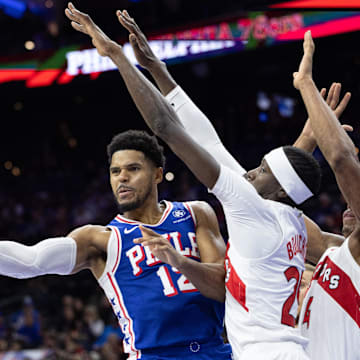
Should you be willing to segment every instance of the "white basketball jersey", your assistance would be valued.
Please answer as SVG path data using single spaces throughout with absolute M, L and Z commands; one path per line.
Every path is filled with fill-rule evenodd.
M 360 267 L 352 256 L 349 249 L 348 238 L 341 247 L 328 249 L 321 258 L 317 266 L 309 289 L 305 297 L 301 312 L 299 325 L 303 335 L 309 339 L 309 343 L 306 349 L 311 359 L 342 360 L 360 360 Z
M 239 359 L 245 347 L 250 344 L 265 342 L 293 342 L 303 346 L 307 343 L 305 338 L 301 336 L 300 331 L 294 327 L 297 314 L 299 287 L 304 267 L 304 260 L 306 251 L 307 239 L 306 227 L 301 212 L 289 206 L 268 200 L 277 221 L 281 229 L 278 247 L 266 257 L 251 259 L 243 257 L 237 248 L 237 244 L 242 238 L 231 236 L 229 243 L 225 263 L 227 271 L 226 282 L 226 306 L 225 323 L 235 359 Z M 257 241 L 256 236 L 259 236 L 254 223 L 254 237 L 251 241 Z M 226 217 L 230 229 L 232 228 L 231 215 Z M 259 359 L 266 359 L 266 354 L 259 355 Z M 261 236 L 266 238 L 267 234 L 262 232 Z

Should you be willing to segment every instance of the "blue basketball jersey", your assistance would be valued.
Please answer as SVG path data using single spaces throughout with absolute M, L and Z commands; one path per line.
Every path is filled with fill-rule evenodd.
M 143 237 L 139 228 L 140 223 L 117 215 L 108 226 L 113 230 L 108 245 L 106 268 L 99 282 L 109 300 L 118 319 L 120 327 L 124 335 L 123 343 L 125 352 L 129 353 L 131 359 L 146 358 L 145 354 L 166 354 L 164 357 L 173 357 L 171 352 L 180 354 L 184 348 L 189 354 L 199 352 L 202 347 L 208 349 L 214 356 L 218 348 L 224 356 L 221 358 L 229 358 L 230 348 L 223 345 L 221 335 L 223 328 L 224 304 L 204 297 L 185 276 L 176 269 L 163 263 L 153 256 L 148 247 L 133 243 L 133 239 Z M 196 222 L 190 203 L 165 202 L 166 208 L 160 221 L 154 225 L 141 224 L 164 236 L 179 253 L 196 261 L 200 261 L 200 256 L 196 241 Z

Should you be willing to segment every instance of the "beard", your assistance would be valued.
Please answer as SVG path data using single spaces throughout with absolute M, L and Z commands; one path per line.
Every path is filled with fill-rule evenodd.
M 142 206 L 146 201 L 149 197 L 152 191 L 152 185 L 153 184 L 149 183 L 145 191 L 143 196 L 139 197 L 137 197 L 132 201 L 121 204 L 118 201 L 115 196 L 117 204 L 118 209 L 121 214 L 122 214 L 129 211 L 135 210 Z
M 342 233 L 345 238 L 349 237 L 354 230 L 355 226 L 355 224 L 353 225 L 345 224 L 347 225 L 343 225 L 342 229 Z

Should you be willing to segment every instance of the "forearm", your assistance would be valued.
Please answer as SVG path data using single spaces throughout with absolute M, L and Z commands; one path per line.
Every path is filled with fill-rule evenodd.
M 312 137 L 307 135 L 302 132 L 298 138 L 295 142 L 293 146 L 308 152 L 312 154 L 315 150 L 317 146 L 316 140 Z
M 225 270 L 223 264 L 209 263 L 202 263 L 182 256 L 183 258 L 179 267 L 178 265 L 178 270 L 199 290 L 201 294 L 207 297 L 221 302 L 225 302 Z
M 177 84 L 169 72 L 165 63 L 157 59 L 147 69 L 160 89 L 161 92 L 173 106 L 183 126 L 188 134 L 192 137 L 194 141 L 203 146 L 207 151 L 211 153 L 218 162 L 239 172 L 245 172 L 241 167 L 237 161 L 226 149 L 222 143 L 214 127 L 206 116 Z
M 154 86 L 136 67 L 132 65 L 123 52 L 122 48 L 117 45 L 113 45 L 112 49 L 109 54 L 110 57 L 117 67 L 135 104 L 140 112 L 145 121 L 154 133 L 165 141 L 169 140 L 170 136 L 169 125 L 173 124 L 178 127 L 182 127 L 181 123 L 178 120 L 171 106 L 161 94 Z
M 355 151 L 354 145 L 339 122 L 334 113 L 326 103 L 318 91 L 314 83 L 311 79 L 306 79 L 300 85 L 299 89 L 309 115 L 311 126 L 316 138 L 317 143 L 331 167 L 335 170 L 340 161 L 350 155 L 355 155 L 354 149 Z
M 152 65 L 147 68 L 160 90 L 163 96 L 166 96 L 172 90 L 177 86 L 177 84 L 169 72 L 165 63 L 164 62 L 157 59 Z
M 217 162 L 241 174 L 245 174 L 245 171 L 238 162 L 228 151 L 224 146 L 215 129 L 210 121 L 207 117 L 181 88 L 182 87 L 176 86 L 166 97 L 169 102 L 173 105 L 177 115 L 187 133 L 195 142 L 199 144 L 215 158 Z
M 66 275 L 71 273 L 75 265 L 76 259 L 76 244 L 74 240 L 70 238 L 55 238 L 42 241 L 33 246 L 27 246 L 11 241 L 0 241 L 0 274 L 2 275 L 21 279 L 34 277 L 47 274 L 55 274 Z
M 202 183 L 209 188 L 214 185 L 218 176 L 220 167 L 216 161 L 201 145 L 197 143 L 188 135 L 173 108 L 155 87 L 136 67 L 132 65 L 124 54 L 120 46 L 116 45 L 110 53 L 110 57 L 117 66 L 120 73 L 135 104 L 147 124 L 154 133 L 168 144 L 172 151 L 185 163 L 198 179 Z

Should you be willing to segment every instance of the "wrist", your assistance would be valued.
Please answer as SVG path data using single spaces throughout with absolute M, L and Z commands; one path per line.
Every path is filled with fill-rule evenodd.
M 314 82 L 311 76 L 310 75 L 302 78 L 298 81 L 298 88 L 300 91 L 312 86 L 315 86 Z
M 122 52 L 122 46 L 115 42 L 111 40 L 107 45 L 107 56 L 111 58 L 114 56 L 115 56 L 120 52 Z
M 155 60 L 150 61 L 146 68 L 151 74 L 156 74 L 154 73 L 163 72 L 165 69 L 166 71 L 166 66 L 165 62 L 162 61 L 157 58 L 153 59 Z
M 175 268 L 181 272 L 182 272 L 185 266 L 186 266 L 187 258 L 184 256 L 178 253 L 177 253 L 178 255 L 176 261 L 176 266 L 174 266 Z

